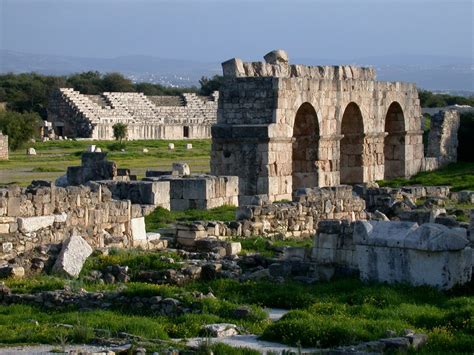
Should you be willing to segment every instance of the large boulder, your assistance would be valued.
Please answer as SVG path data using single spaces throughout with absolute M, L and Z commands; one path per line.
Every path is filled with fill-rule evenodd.
M 74 235 L 64 240 L 61 251 L 53 267 L 53 272 L 62 275 L 74 277 L 78 277 L 86 260 L 92 253 L 92 248 L 81 236 Z

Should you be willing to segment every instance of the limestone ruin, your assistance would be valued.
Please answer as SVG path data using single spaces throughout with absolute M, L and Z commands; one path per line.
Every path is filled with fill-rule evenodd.
M 8 160 L 9 156 L 8 141 L 8 136 L 2 134 L 1 130 L 0 132 L 0 160 Z
M 297 188 L 360 183 L 402 176 L 410 176 L 420 171 L 423 161 L 423 150 L 420 107 L 416 85 L 407 83 L 375 81 L 375 69 L 350 66 L 319 66 L 289 65 L 287 53 L 280 50 L 271 52 L 265 56 L 265 63 L 257 62 L 247 63 L 235 58 L 223 63 L 224 82 L 221 88 L 218 107 L 217 124 L 212 127 L 212 146 L 211 173 L 218 175 L 239 174 L 241 200 L 245 203 L 253 195 L 268 195 L 271 201 L 290 198 Z
M 216 119 L 218 93 L 216 92 L 209 97 L 202 97 L 192 93 L 188 93 L 181 96 L 146 96 L 141 93 L 111 92 L 105 92 L 100 95 L 85 95 L 72 89 L 62 88 L 53 93 L 50 99 L 48 110 L 48 121 L 52 123 L 45 128 L 45 133 L 48 138 L 60 137 L 87 138 L 106 140 L 113 140 L 113 125 L 120 122 L 127 125 L 127 139 L 133 140 L 148 139 L 175 139 L 192 138 L 197 139 L 210 138 L 210 127 Z

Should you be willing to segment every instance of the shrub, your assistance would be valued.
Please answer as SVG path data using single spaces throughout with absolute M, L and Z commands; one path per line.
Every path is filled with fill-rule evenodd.
M 41 119 L 37 113 L 22 113 L 7 111 L 0 112 L 0 130 L 3 134 L 8 135 L 9 149 L 14 150 L 20 148 L 31 139 L 35 137 L 38 131 Z

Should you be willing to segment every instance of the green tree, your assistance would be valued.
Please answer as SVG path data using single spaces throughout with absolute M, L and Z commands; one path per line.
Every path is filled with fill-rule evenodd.
M 127 125 L 126 125 L 122 123 L 117 123 L 113 125 L 113 134 L 115 139 L 122 143 L 122 141 L 127 135 L 127 129 L 128 131 Z
M 221 86 L 223 82 L 223 77 L 218 75 L 214 75 L 212 78 L 208 78 L 203 76 L 199 81 L 201 87 L 199 91 L 199 95 L 207 96 L 211 95 L 214 91 L 218 91 Z
M 102 87 L 103 91 L 114 92 L 135 92 L 135 87 L 131 80 L 124 77 L 122 74 L 113 72 L 115 73 L 108 73 L 103 76 L 102 83 Z
M 11 150 L 15 150 L 23 146 L 28 141 L 33 138 L 38 134 L 40 125 L 42 120 L 38 114 L 29 112 L 27 113 L 22 113 L 10 111 L 0 112 L 0 130 L 3 134 L 8 135 L 9 147 Z

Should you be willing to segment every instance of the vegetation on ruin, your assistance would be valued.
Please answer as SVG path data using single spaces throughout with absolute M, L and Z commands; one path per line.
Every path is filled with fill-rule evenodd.
M 229 206 L 225 205 L 213 209 L 205 210 L 192 209 L 184 211 L 172 211 L 159 207 L 155 209 L 152 213 L 145 217 L 146 229 L 150 231 L 165 227 L 171 224 L 178 222 L 207 221 L 218 221 L 225 222 L 234 221 L 237 208 L 234 206 Z
M 24 150 L 10 151 L 10 159 L 6 161 L 0 161 L 0 184 L 7 184 L 15 183 L 24 186 L 30 184 L 32 180 L 54 180 L 58 177 L 65 174 L 68 166 L 80 165 L 80 156 L 92 143 L 104 150 L 109 152 L 108 159 L 116 162 L 119 168 L 130 168 L 132 173 L 141 178 L 145 176 L 146 170 L 170 170 L 173 162 L 180 161 L 188 163 L 192 172 L 206 172 L 210 170 L 209 161 L 211 141 L 207 140 L 166 141 L 162 140 L 127 141 L 124 152 L 114 149 L 117 142 L 109 141 L 101 141 L 81 140 L 77 141 L 70 140 L 66 141 L 58 141 L 38 142 L 26 146 L 35 148 L 37 156 L 27 156 Z M 176 149 L 168 150 L 168 143 L 174 143 Z M 187 150 L 185 146 L 188 142 L 193 145 L 193 149 Z M 142 148 L 147 148 L 148 152 L 144 153 Z
M 452 186 L 451 191 L 474 190 L 474 163 L 466 162 L 457 162 L 435 171 L 419 173 L 408 179 L 400 178 L 378 181 L 380 186 L 395 187 L 415 185 L 436 186 Z

